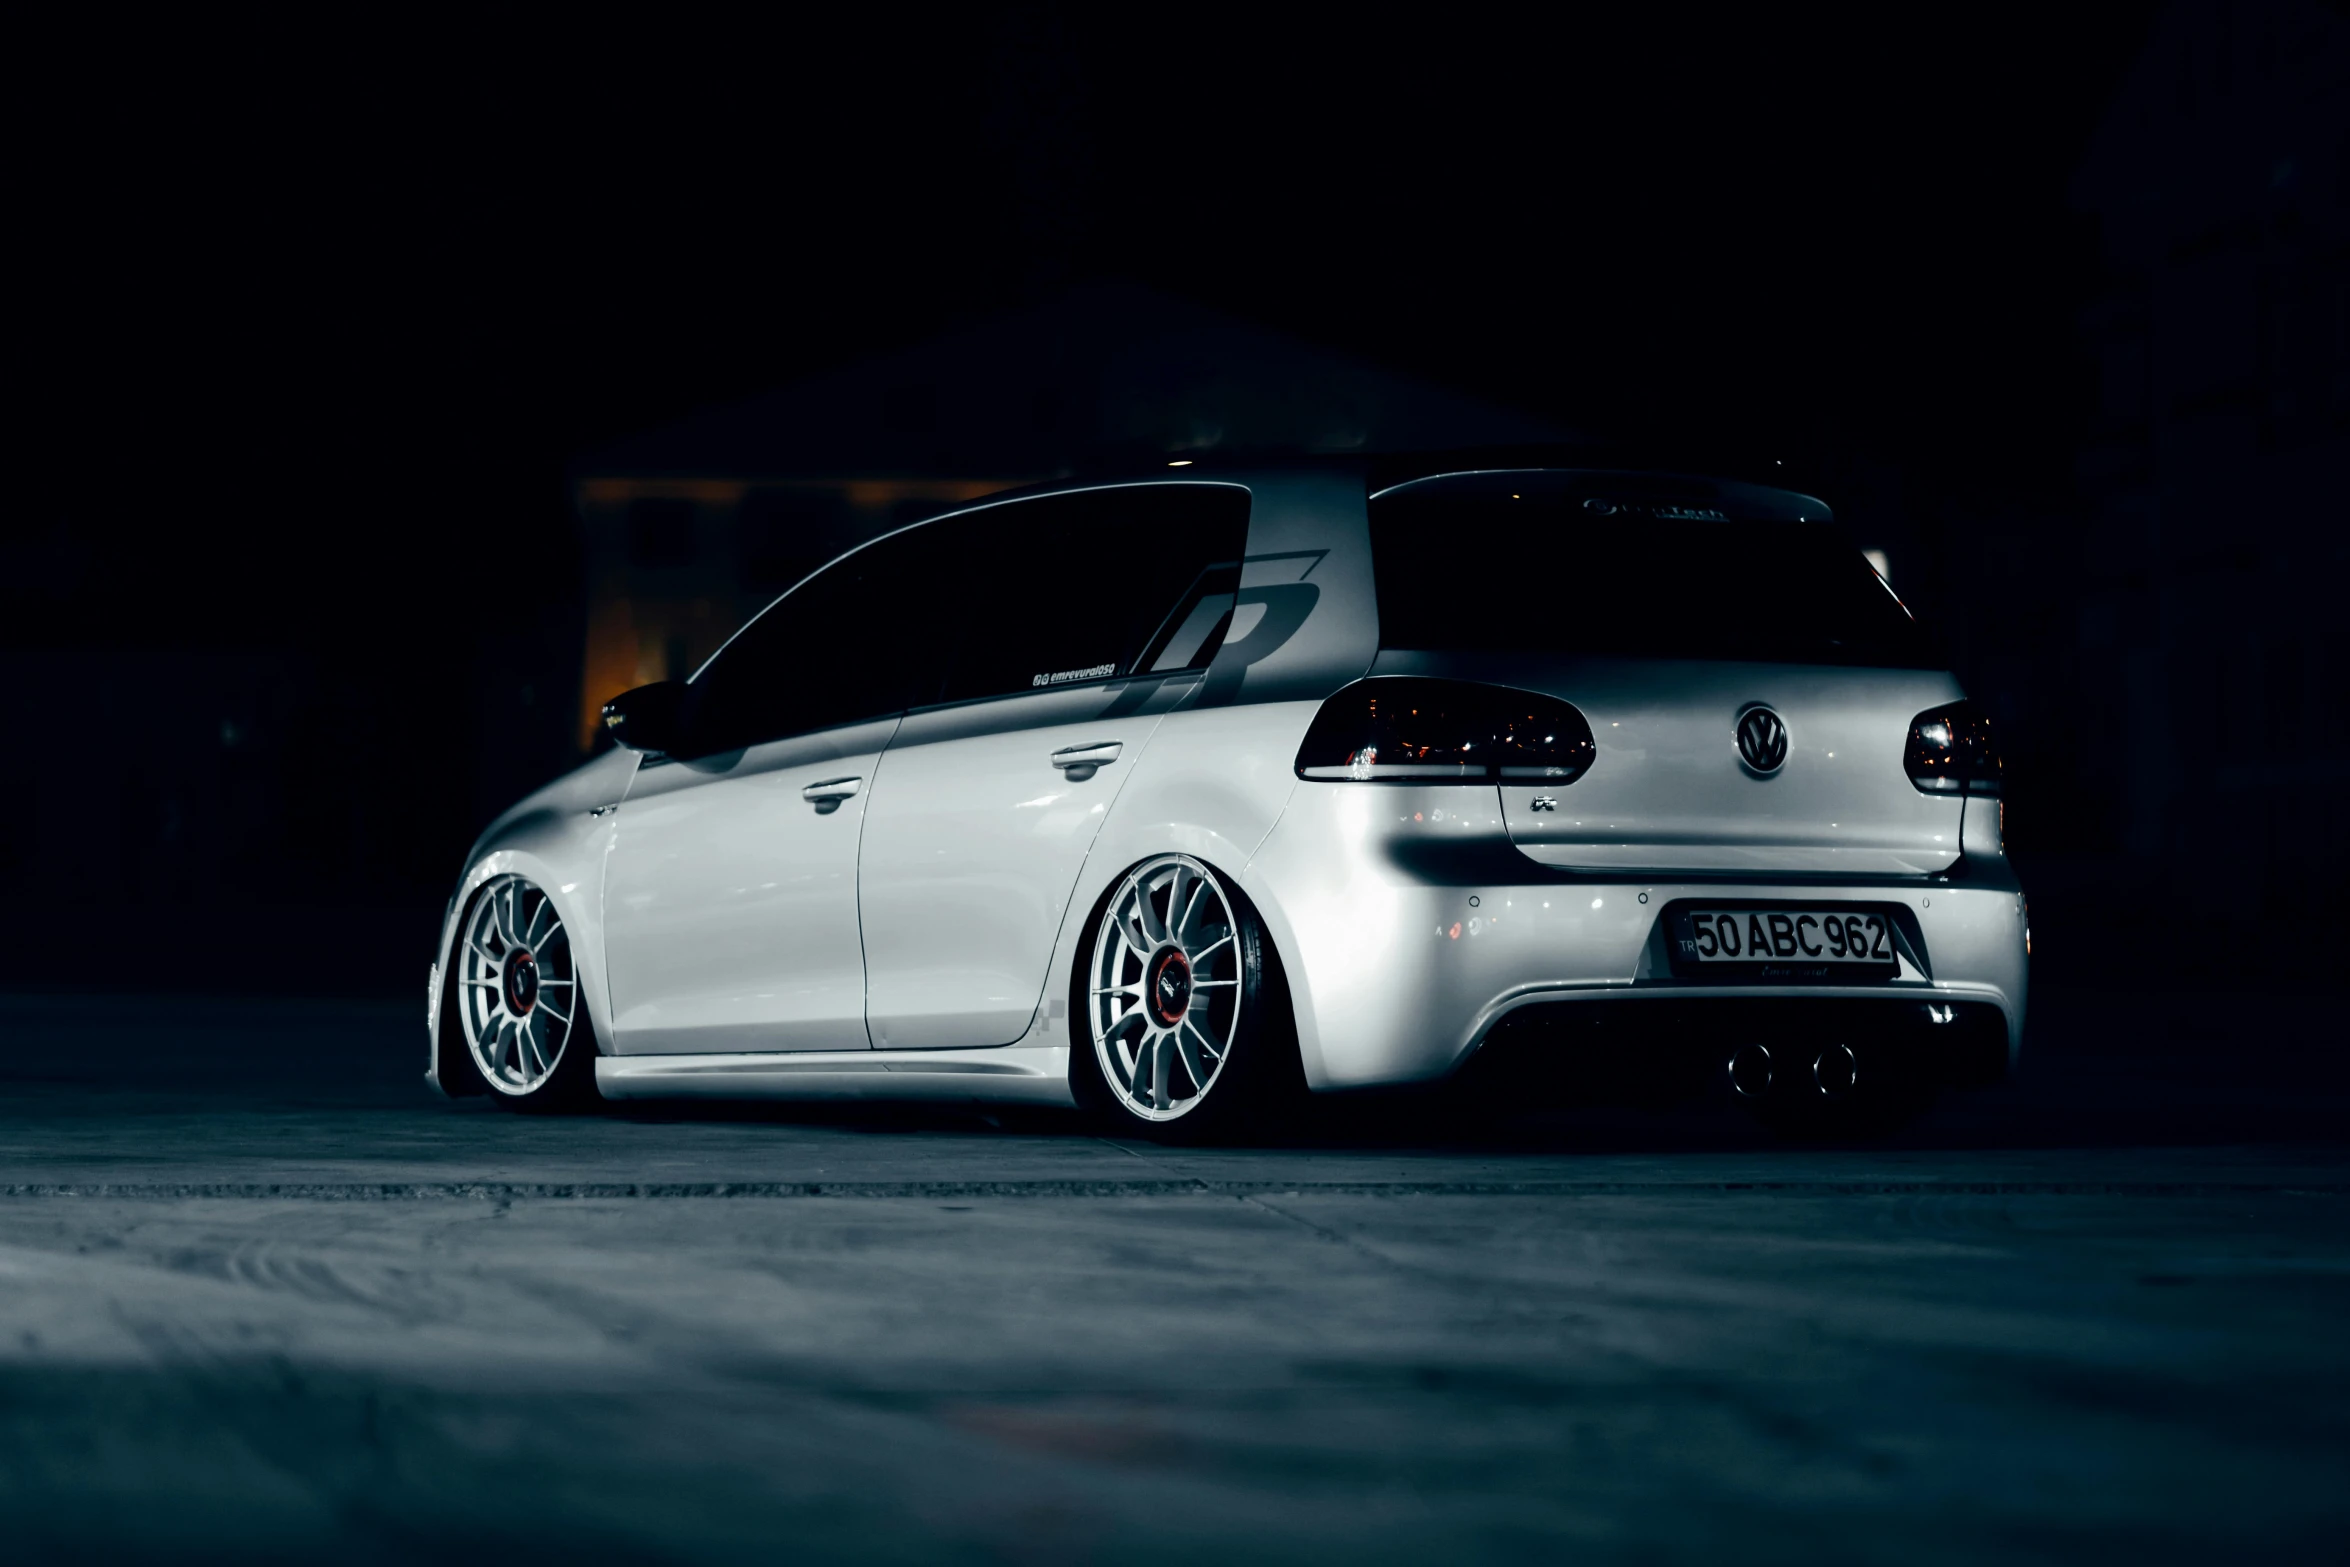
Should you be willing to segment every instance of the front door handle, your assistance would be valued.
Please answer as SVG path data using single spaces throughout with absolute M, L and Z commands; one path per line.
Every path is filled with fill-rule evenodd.
M 1115 761 L 1121 753 L 1121 742 L 1107 741 L 1060 749 L 1051 754 L 1051 765 L 1063 771 L 1071 781 L 1082 782 L 1092 777 L 1099 767 Z
M 812 783 L 804 787 L 801 792 L 804 799 L 812 803 L 819 814 L 827 814 L 837 809 L 842 801 L 858 794 L 862 783 L 861 777 L 847 777 Z

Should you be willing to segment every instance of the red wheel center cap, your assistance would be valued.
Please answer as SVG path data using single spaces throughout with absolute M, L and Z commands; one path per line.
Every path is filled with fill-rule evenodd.
M 539 981 L 535 960 L 526 950 L 515 954 L 507 963 L 503 975 L 504 994 L 510 1011 L 519 1016 L 527 1013 L 534 1007 Z
M 1187 1012 L 1193 989 L 1191 967 L 1181 950 L 1170 947 L 1161 951 L 1151 962 L 1146 975 L 1147 1003 L 1155 1019 L 1164 1027 L 1174 1027 L 1180 1024 Z

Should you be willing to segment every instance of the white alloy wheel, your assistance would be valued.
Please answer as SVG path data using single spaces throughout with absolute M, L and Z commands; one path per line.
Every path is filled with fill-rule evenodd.
M 1147 1122 L 1174 1121 L 1198 1109 L 1220 1081 L 1237 1033 L 1243 1000 L 1241 934 L 1232 902 L 1210 869 L 1187 856 L 1165 854 L 1133 870 L 1109 898 L 1094 939 L 1086 986 L 1086 1011 L 1102 1079 L 1123 1108 Z
M 473 1065 L 496 1093 L 515 1098 L 537 1094 L 554 1080 L 573 1032 L 579 1000 L 576 973 L 567 932 L 546 892 L 519 876 L 493 878 L 478 895 L 459 938 L 456 1006 Z

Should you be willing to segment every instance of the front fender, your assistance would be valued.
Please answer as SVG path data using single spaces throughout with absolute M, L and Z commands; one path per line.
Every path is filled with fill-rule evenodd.
M 612 1034 L 606 974 L 602 892 L 605 861 L 614 840 L 616 815 L 596 811 L 623 798 L 637 762 L 633 753 L 616 752 L 600 757 L 542 789 L 498 818 L 473 846 L 465 872 L 445 914 L 428 989 L 428 1081 L 444 1094 L 467 1092 L 464 1074 L 453 1071 L 457 1056 L 444 1053 L 444 1033 L 450 1021 L 444 997 L 456 939 L 482 887 L 496 877 L 513 873 L 545 890 L 569 932 L 582 998 L 599 1052 L 605 1051 Z M 461 1048 L 454 1039 L 446 1041 L 452 1052 Z

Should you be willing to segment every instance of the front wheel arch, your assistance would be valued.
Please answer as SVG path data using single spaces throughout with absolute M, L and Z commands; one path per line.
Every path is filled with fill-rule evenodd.
M 439 1084 L 450 1097 L 485 1096 L 507 1109 L 531 1111 L 588 1109 L 603 1102 L 594 1071 L 602 1039 L 588 995 L 592 981 L 589 969 L 573 949 L 576 925 L 552 889 L 529 868 L 502 863 L 495 857 L 479 866 L 449 928 L 449 941 L 442 960 L 435 1063 Z M 556 1060 L 538 1081 L 516 1091 L 491 1082 L 473 1055 L 471 1032 L 462 1013 L 467 965 L 465 946 L 484 905 L 502 889 L 513 889 L 518 900 L 535 893 L 553 924 L 551 932 L 532 927 L 538 941 L 560 936 L 568 973 L 560 981 L 551 976 L 543 983 L 568 987 L 569 1017 L 562 1017 L 563 1033 Z M 544 948 L 533 948 L 544 959 Z

